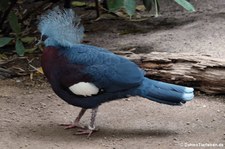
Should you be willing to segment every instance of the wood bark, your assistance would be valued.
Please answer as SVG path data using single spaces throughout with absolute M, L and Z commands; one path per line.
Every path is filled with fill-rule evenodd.
M 208 94 L 225 94 L 225 59 L 215 58 L 208 55 L 199 55 L 192 53 L 175 53 L 157 52 L 153 52 L 149 54 L 139 54 L 129 53 L 121 54 L 138 64 L 142 68 L 146 71 L 146 76 L 150 78 L 176 84 L 185 85 L 192 87 L 201 91 Z

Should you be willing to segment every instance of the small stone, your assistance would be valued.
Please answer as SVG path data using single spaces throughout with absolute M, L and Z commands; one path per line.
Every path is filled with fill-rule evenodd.
M 187 122 L 186 125 L 190 125 L 190 122 Z
M 192 131 L 188 131 L 189 135 L 191 132 Z
M 15 114 L 15 112 L 14 111 L 10 111 L 9 114 Z
M 174 141 L 177 141 L 177 138 L 173 138 Z
M 38 107 L 34 108 L 39 111 L 42 110 Z
M 217 113 L 220 113 L 222 111 L 218 110 L 217 109 Z
M 46 106 L 46 104 L 41 102 L 40 103 L 42 108 L 45 108 Z
M 36 130 L 34 129 L 30 130 L 33 132 L 36 132 Z
M 206 105 L 203 105 L 203 108 L 206 108 Z
M 118 139 L 118 141 L 123 141 L 123 138 L 119 138 L 121 139 Z
M 16 83 L 20 83 L 22 81 L 18 79 L 17 81 L 16 79 Z
M 101 144 L 105 147 L 107 147 L 109 146 L 105 144 Z
M 125 101 L 130 101 L 132 99 L 126 98 Z
M 48 94 L 47 97 L 50 98 L 53 96 L 50 94 Z

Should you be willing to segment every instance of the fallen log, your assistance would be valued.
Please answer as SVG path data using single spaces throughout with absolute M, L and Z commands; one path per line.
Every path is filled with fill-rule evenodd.
M 139 54 L 129 53 L 121 54 L 133 61 L 146 71 L 146 76 L 150 78 L 159 80 L 172 83 L 190 86 L 195 88 L 205 93 L 210 94 L 225 94 L 225 59 L 214 58 L 208 55 L 199 55 L 192 53 L 177 53 L 157 52 L 153 52 L 149 54 Z

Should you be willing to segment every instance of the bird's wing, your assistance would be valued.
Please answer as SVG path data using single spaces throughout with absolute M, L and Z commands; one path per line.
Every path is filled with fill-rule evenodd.
M 116 92 L 126 90 L 140 85 L 144 77 L 144 71 L 139 68 L 136 64 L 120 56 L 114 54 L 104 49 L 91 46 L 82 45 L 67 49 L 64 51 L 64 55 L 68 60 L 72 66 L 79 65 L 83 67 L 80 69 L 78 75 L 81 78 L 77 78 L 77 74 L 66 74 L 61 79 L 67 78 L 67 80 L 76 80 L 74 83 L 76 87 L 74 88 L 84 88 L 86 87 L 92 90 L 90 94 L 93 92 L 93 94 L 98 91 L 102 90 L 108 92 Z M 71 67 L 69 72 L 77 72 L 77 70 L 71 70 L 74 69 L 78 69 L 75 67 Z M 86 86 L 84 83 L 79 85 L 77 84 L 82 82 L 91 83 Z M 89 78 L 85 81 L 83 78 L 83 76 L 87 76 L 84 78 Z M 80 82 L 76 81 L 80 79 Z

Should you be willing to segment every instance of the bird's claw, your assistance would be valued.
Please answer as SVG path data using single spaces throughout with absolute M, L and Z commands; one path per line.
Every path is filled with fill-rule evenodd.
M 87 138 L 91 138 L 89 137 L 95 132 L 99 130 L 100 129 L 91 129 L 85 128 L 83 129 L 78 129 L 76 133 L 74 134 L 77 135 L 87 135 Z
M 74 123 L 66 124 L 60 124 L 60 126 L 64 126 L 65 128 L 64 129 L 80 128 L 83 129 L 86 128 L 81 124 L 78 122 L 72 122 Z

